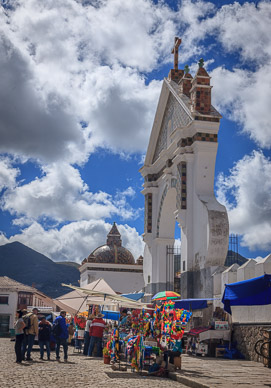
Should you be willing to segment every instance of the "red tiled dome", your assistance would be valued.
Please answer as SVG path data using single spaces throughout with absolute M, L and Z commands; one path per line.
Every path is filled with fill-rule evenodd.
M 107 236 L 107 244 L 97 248 L 90 254 L 86 260 L 87 262 L 98 263 L 126 264 L 135 264 L 134 258 L 131 252 L 127 249 L 122 246 L 121 236 L 119 232 L 115 223 L 114 223 L 110 231 Z

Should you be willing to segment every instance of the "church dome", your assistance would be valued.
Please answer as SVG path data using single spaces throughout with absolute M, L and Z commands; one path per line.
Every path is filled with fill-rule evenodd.
M 121 236 L 119 232 L 115 223 L 114 223 L 110 231 L 107 236 L 107 242 L 106 244 L 95 249 L 88 257 L 86 262 L 99 263 L 122 264 L 130 264 L 134 265 L 135 263 L 134 258 L 131 252 L 127 249 L 122 246 Z

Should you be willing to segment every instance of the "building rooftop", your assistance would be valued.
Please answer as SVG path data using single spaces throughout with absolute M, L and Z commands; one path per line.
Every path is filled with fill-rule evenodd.
M 38 290 L 30 286 L 26 285 L 25 285 L 10 278 L 6 276 L 2 276 L 1 278 L 0 276 L 0 290 L 20 291 L 35 293 L 40 293 Z

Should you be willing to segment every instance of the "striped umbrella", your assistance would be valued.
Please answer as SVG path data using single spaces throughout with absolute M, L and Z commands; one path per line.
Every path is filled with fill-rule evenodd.
M 152 297 L 152 300 L 168 300 L 180 298 L 180 295 L 178 293 L 171 291 L 163 291 L 158 293 Z

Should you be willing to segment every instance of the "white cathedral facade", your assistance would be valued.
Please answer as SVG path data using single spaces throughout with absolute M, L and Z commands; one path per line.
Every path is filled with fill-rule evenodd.
M 144 188 L 142 192 L 145 197 L 145 228 L 143 237 L 145 242 L 144 261 L 144 278 L 146 291 L 153 293 L 166 289 L 168 282 L 168 273 L 166 261 L 167 249 L 174 244 L 175 222 L 177 220 L 181 233 L 181 293 L 183 298 L 190 297 L 212 297 L 211 277 L 218 267 L 224 265 L 228 248 L 229 226 L 227 212 L 224 206 L 217 201 L 214 194 L 214 178 L 215 166 L 218 143 L 218 135 L 221 116 L 211 104 L 211 95 L 210 76 L 204 68 L 203 60 L 199 60 L 199 67 L 194 77 L 190 75 L 188 66 L 183 70 L 178 68 L 178 49 L 181 42 L 180 38 L 175 38 L 175 45 L 173 49 L 174 59 L 174 69 L 170 70 L 168 77 L 164 79 L 144 164 L 140 171 L 144 179 Z

